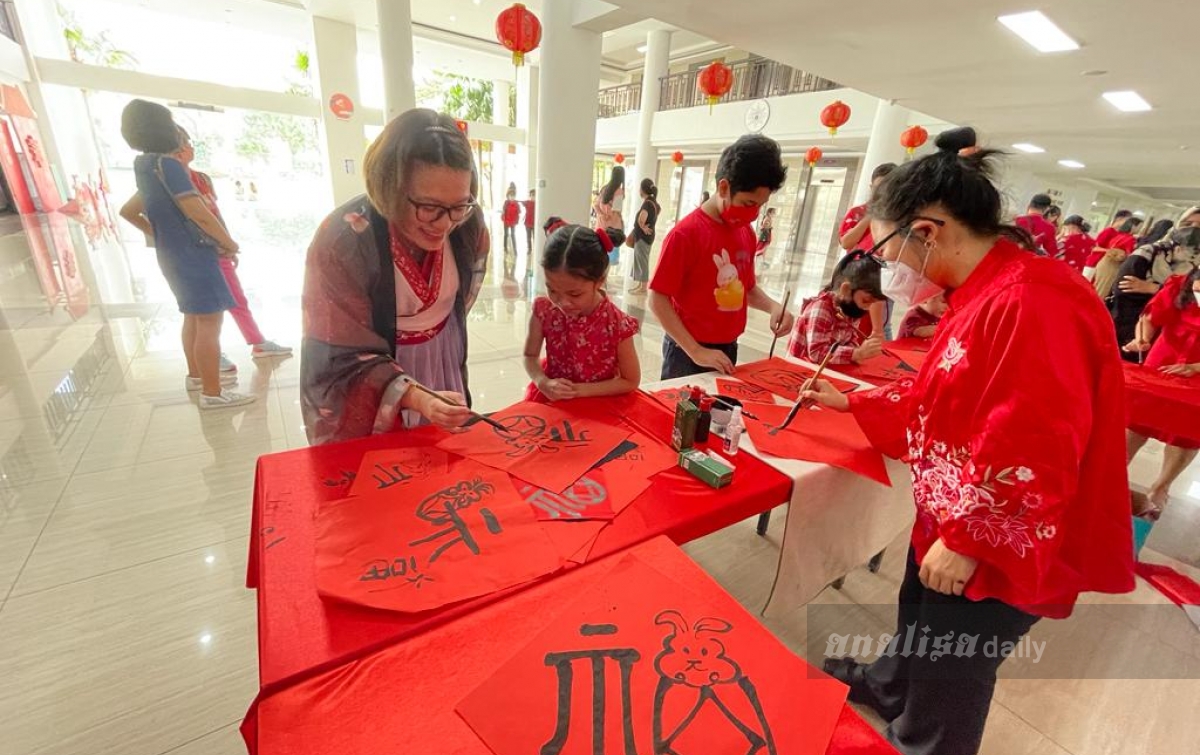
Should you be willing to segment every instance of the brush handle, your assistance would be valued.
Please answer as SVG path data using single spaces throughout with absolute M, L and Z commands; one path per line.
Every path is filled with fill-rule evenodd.
M 415 381 L 409 380 L 410 387 L 430 396 L 443 403 L 451 406 L 468 409 L 472 416 L 480 420 L 505 433 L 509 432 L 507 428 L 489 417 L 468 408 L 451 400 L 439 393 Z

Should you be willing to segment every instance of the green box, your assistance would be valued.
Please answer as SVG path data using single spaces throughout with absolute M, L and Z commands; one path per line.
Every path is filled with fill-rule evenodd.
M 680 452 L 678 462 L 679 466 L 711 487 L 719 489 L 731 483 L 734 469 L 729 466 L 716 460 L 702 451 L 695 449 Z

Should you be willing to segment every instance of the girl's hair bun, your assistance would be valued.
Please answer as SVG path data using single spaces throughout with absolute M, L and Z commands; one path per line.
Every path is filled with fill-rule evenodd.
M 935 144 L 940 151 L 957 155 L 963 150 L 977 147 L 977 134 L 972 127 L 967 126 L 948 130 L 938 135 L 935 140 Z

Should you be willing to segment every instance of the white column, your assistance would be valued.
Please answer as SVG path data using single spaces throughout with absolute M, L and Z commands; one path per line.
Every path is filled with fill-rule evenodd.
M 526 143 L 517 147 L 518 163 L 525 172 L 524 181 L 527 188 L 536 188 L 537 164 L 537 156 L 539 68 L 532 66 L 527 63 L 518 70 L 516 108 L 516 127 L 525 131 Z M 545 215 L 539 211 L 540 216 L 538 226 Z
M 510 179 L 508 168 L 508 144 L 492 141 L 492 170 L 494 194 L 492 198 L 493 206 L 498 206 L 503 199 Z M 511 82 L 503 80 L 493 80 L 493 106 L 492 123 L 496 125 L 509 126 L 509 113 L 508 109 L 510 94 L 512 87 Z M 522 192 L 529 187 L 518 185 L 518 201 L 524 198 Z
M 653 180 L 657 176 L 658 153 L 652 142 L 652 130 L 654 119 L 660 103 L 660 79 L 668 74 L 671 32 L 667 30 L 654 30 L 647 34 L 647 50 L 644 61 L 638 128 L 638 137 L 634 162 L 626 193 L 628 207 L 638 207 L 638 190 L 642 178 L 649 177 Z
M 416 107 L 413 73 L 413 35 L 410 0 L 377 0 L 380 45 L 385 92 L 385 124 L 401 113 Z
M 885 162 L 901 163 L 908 157 L 905 150 L 900 144 L 900 134 L 911 124 L 912 112 L 905 108 L 881 99 L 875 116 L 870 137 L 855 191 L 855 205 L 861 204 L 869 200 L 871 189 L 871 174 L 875 167 Z
M 322 17 L 312 17 L 316 72 L 316 94 L 321 106 L 321 119 L 328 163 L 327 171 L 335 205 L 339 205 L 364 191 L 361 166 L 365 143 L 358 82 L 356 29 L 354 25 Z M 345 94 L 355 105 L 355 111 L 347 120 L 339 119 L 330 108 L 330 98 L 335 94 Z
M 545 0 L 542 13 L 543 33 L 539 81 L 539 102 L 553 103 L 553 107 L 538 110 L 537 163 L 537 181 L 538 213 L 542 218 L 557 215 L 572 223 L 587 224 L 589 217 L 592 165 L 594 155 L 601 58 L 601 34 L 573 26 L 573 0 Z M 543 287 L 543 276 L 540 266 L 535 265 L 535 291 L 540 293 Z M 544 235 L 535 234 L 535 259 L 540 255 Z

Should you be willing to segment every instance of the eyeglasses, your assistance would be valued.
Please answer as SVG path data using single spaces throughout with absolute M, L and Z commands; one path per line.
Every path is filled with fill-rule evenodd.
M 879 260 L 880 264 L 886 267 L 888 263 L 881 256 L 881 251 L 887 242 L 899 234 L 911 229 L 912 223 L 918 220 L 922 220 L 933 223 L 939 227 L 944 227 L 946 222 L 940 219 L 923 216 L 914 216 L 912 220 L 899 226 L 874 245 L 867 253 Z
M 417 219 L 421 222 L 428 223 L 435 223 L 447 215 L 453 223 L 460 223 L 467 219 L 477 208 L 477 203 L 473 200 L 460 205 L 448 206 L 434 203 L 419 202 L 408 196 L 408 202 L 414 207 Z

